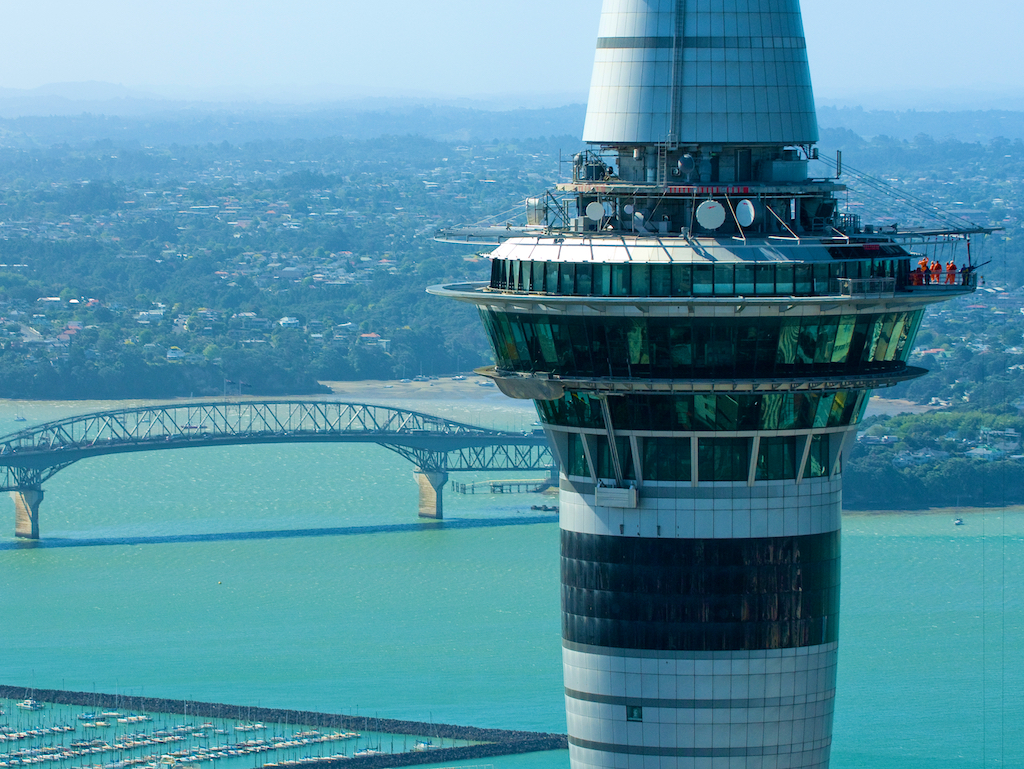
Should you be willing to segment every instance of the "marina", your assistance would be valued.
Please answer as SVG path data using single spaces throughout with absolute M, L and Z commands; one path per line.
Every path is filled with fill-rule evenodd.
M 152 712 L 138 712 L 142 697 L 124 710 L 84 711 L 80 702 L 91 695 L 69 692 L 48 692 L 51 702 L 28 700 L 6 703 L 15 705 L 17 716 L 0 724 L 0 769 L 25 766 L 56 767 L 63 769 L 198 769 L 207 765 L 235 769 L 243 767 L 285 768 L 346 762 L 371 767 L 384 760 L 390 766 L 423 763 L 424 754 L 451 759 L 565 748 L 563 736 L 395 721 L 375 718 L 237 707 L 228 705 L 147 699 Z M 17 708 L 27 701 L 34 703 L 33 708 Z

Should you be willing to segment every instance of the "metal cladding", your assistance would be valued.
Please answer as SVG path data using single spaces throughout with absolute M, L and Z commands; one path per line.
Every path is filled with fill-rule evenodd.
M 799 0 L 604 0 L 583 140 L 600 145 L 702 144 L 807 144 L 819 140 Z

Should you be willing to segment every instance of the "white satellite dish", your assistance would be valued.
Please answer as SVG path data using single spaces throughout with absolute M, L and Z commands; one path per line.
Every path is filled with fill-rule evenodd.
M 586 208 L 586 215 L 589 220 L 596 222 L 601 222 L 605 215 L 604 207 L 600 202 L 594 201 L 589 204 Z
M 629 204 L 626 204 L 623 209 L 624 213 L 628 215 L 632 215 L 633 214 L 635 210 L 633 205 Z
M 717 201 L 713 200 L 706 200 L 697 209 L 696 217 L 699 224 L 706 229 L 715 230 L 724 224 L 726 217 L 725 207 Z
M 736 215 L 739 225 L 744 228 L 749 227 L 755 222 L 757 213 L 755 206 L 749 199 L 743 199 L 736 205 Z

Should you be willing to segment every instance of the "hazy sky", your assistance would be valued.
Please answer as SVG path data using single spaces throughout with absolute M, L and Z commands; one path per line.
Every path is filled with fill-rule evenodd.
M 233 95 L 285 98 L 415 95 L 462 97 L 531 93 L 586 96 L 601 0 L 449 0 L 431 3 L 420 0 L 272 0 L 179 0 L 163 3 L 134 0 L 3 0 L 0 13 L 5 42 L 0 48 L 0 88 L 30 88 L 58 82 L 104 81 L 173 96 L 223 97 Z M 816 95 L 823 98 L 865 93 L 919 90 L 1024 91 L 1020 37 L 1024 27 L 1024 4 L 1018 0 L 853 0 L 802 0 Z

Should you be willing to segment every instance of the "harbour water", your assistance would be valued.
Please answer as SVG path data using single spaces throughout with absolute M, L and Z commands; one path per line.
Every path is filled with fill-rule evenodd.
M 409 463 L 378 446 L 325 444 L 194 449 L 97 458 L 69 467 L 47 483 L 41 514 L 42 543 L 35 545 L 14 540 L 12 502 L 0 528 L 1 684 L 106 692 L 540 731 L 565 732 L 561 686 L 557 523 L 551 513 L 531 511 L 530 505 L 552 501 L 531 495 L 445 494 L 445 523 L 422 523 L 416 516 L 416 487 Z M 953 514 L 849 515 L 844 521 L 841 653 L 833 761 L 834 769 L 932 769 L 1021 765 L 1024 758 L 1024 672 L 1022 666 L 1024 510 L 964 513 L 965 526 L 952 526 Z M 409 400 L 390 390 L 371 399 L 485 424 L 523 429 L 535 418 L 531 410 L 489 391 L 461 400 Z M 0 433 L 23 428 L 13 417 L 23 409 L 29 424 L 115 404 L 0 404 Z M 488 759 L 496 768 L 567 768 L 567 752 Z M 465 482 L 493 477 L 489 474 L 457 476 Z

